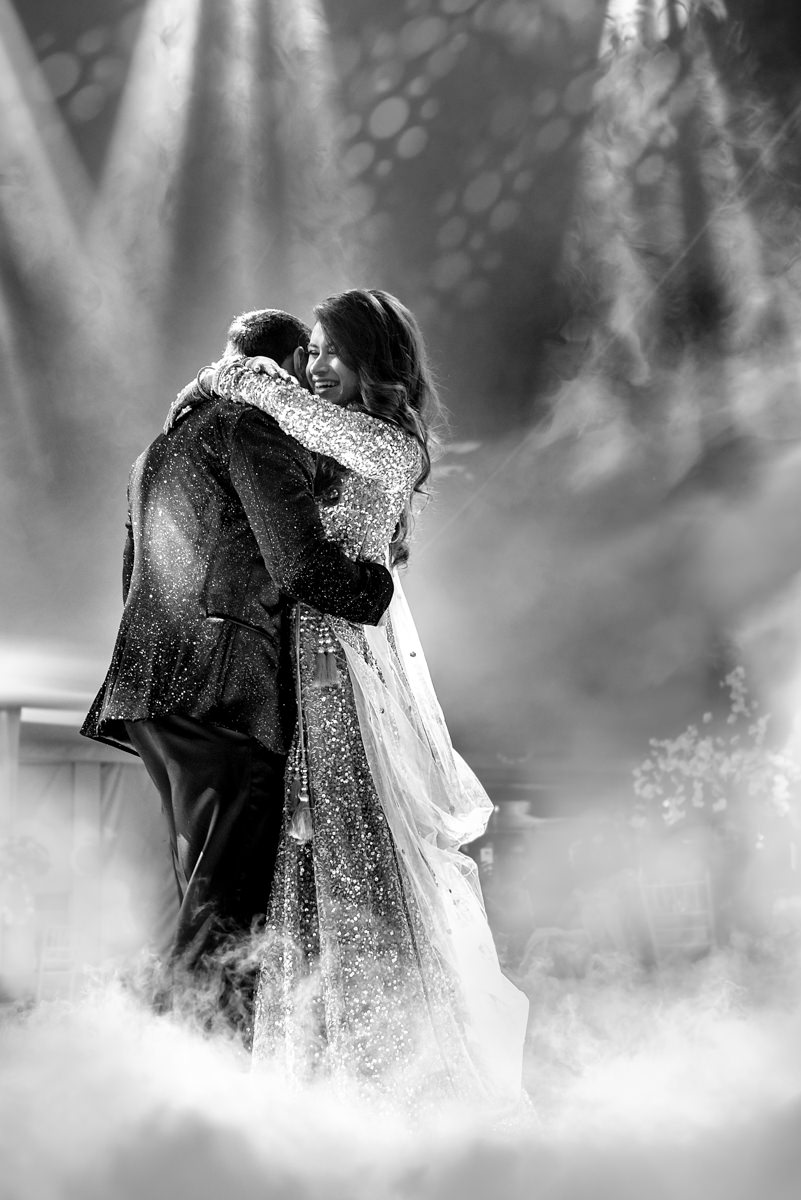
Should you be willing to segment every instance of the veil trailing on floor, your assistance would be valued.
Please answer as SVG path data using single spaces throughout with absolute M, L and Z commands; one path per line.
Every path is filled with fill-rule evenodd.
M 483 834 L 494 806 L 474 773 L 454 749 L 427 668 L 426 661 L 398 575 L 394 572 L 395 593 L 385 620 L 380 627 L 362 626 L 366 642 L 355 643 L 345 622 L 331 621 L 347 657 L 366 756 L 380 802 L 432 945 L 454 983 L 471 1058 L 489 1099 L 512 1103 L 520 1095 L 522 1055 L 528 1009 L 527 999 L 502 973 L 483 904 L 476 863 L 458 848 Z

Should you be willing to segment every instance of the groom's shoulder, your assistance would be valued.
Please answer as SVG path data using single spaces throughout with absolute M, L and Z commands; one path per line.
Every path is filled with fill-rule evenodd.
M 187 416 L 177 421 L 175 427 L 176 431 L 186 421 L 187 432 L 216 426 L 222 433 L 260 431 L 264 429 L 273 430 L 279 428 L 271 416 L 257 408 L 222 397 L 213 396 L 193 405 Z
M 172 427 L 165 436 L 177 445 L 182 443 L 190 447 L 194 444 L 199 447 L 212 441 L 226 442 L 236 435 L 243 436 L 277 428 L 273 419 L 261 411 L 221 397 L 211 397 L 193 401 L 183 413 L 179 413 Z M 159 437 L 152 444 L 158 444 Z
M 293 437 L 282 429 L 274 417 L 253 405 L 224 400 L 220 402 L 229 406 L 223 419 L 232 421 L 232 436 L 242 445 L 279 447 L 294 456 L 304 459 L 313 458 L 313 454 Z
M 178 454 L 192 459 L 221 454 L 224 458 L 236 447 L 245 451 L 274 450 L 279 449 L 304 461 L 313 457 L 310 452 L 283 430 L 271 415 L 254 406 L 219 397 L 210 397 L 191 405 L 184 414 L 180 414 L 169 432 L 160 434 L 143 453 L 142 457 Z

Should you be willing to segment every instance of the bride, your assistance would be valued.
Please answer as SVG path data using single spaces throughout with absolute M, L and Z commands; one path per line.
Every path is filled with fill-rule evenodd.
M 447 1097 L 505 1105 L 519 1098 L 527 1000 L 502 974 L 485 914 L 474 862 L 459 849 L 485 829 L 493 805 L 474 775 L 452 747 L 397 574 L 408 553 L 412 499 L 429 475 L 429 418 L 437 402 L 418 325 L 408 309 L 384 291 L 353 289 L 328 298 L 316 307 L 306 371 L 311 393 L 269 359 L 225 359 L 215 366 L 211 389 L 231 399 L 260 407 L 308 449 L 327 457 L 328 485 L 320 500 L 325 532 L 351 555 L 388 563 L 393 570 L 395 595 L 381 627 L 355 626 L 299 603 L 294 617 L 294 643 L 298 721 L 287 780 L 284 823 L 261 957 L 253 1042 L 254 1058 L 280 1062 L 294 1079 L 323 1074 L 366 1084 L 413 1104 Z

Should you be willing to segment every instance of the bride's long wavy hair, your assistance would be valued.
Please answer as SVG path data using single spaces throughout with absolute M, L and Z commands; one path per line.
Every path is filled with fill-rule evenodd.
M 432 425 L 442 419 L 442 409 L 429 365 L 423 337 L 415 317 L 395 296 L 377 289 L 352 289 L 327 297 L 312 310 L 343 362 L 357 375 L 360 399 L 355 406 L 375 417 L 399 426 L 417 440 L 421 453 L 421 468 L 397 525 L 390 547 L 390 559 L 394 565 L 408 560 L 412 518 L 412 502 L 415 494 L 424 494 L 424 485 L 430 474 L 432 450 L 437 441 Z

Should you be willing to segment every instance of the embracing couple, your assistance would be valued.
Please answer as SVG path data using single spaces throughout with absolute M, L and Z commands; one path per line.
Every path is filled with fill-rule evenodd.
M 354 289 L 328 298 L 316 307 L 313 330 L 281 310 L 258 310 L 233 320 L 223 358 L 178 394 L 163 432 L 135 462 L 129 484 L 129 521 L 123 573 L 124 611 L 109 673 L 81 731 L 140 755 L 160 795 L 170 834 L 180 908 L 168 957 L 171 981 L 225 979 L 218 1001 L 252 1041 L 254 1058 L 279 1063 L 294 1079 L 321 1075 L 375 1088 L 411 1105 L 451 1098 L 512 1105 L 519 1095 L 527 1002 L 501 972 L 483 906 L 474 862 L 459 849 L 485 829 L 492 805 L 475 776 L 452 747 L 396 570 L 407 559 L 412 500 L 430 473 L 430 422 L 438 405 L 420 330 L 411 312 L 386 291 Z

